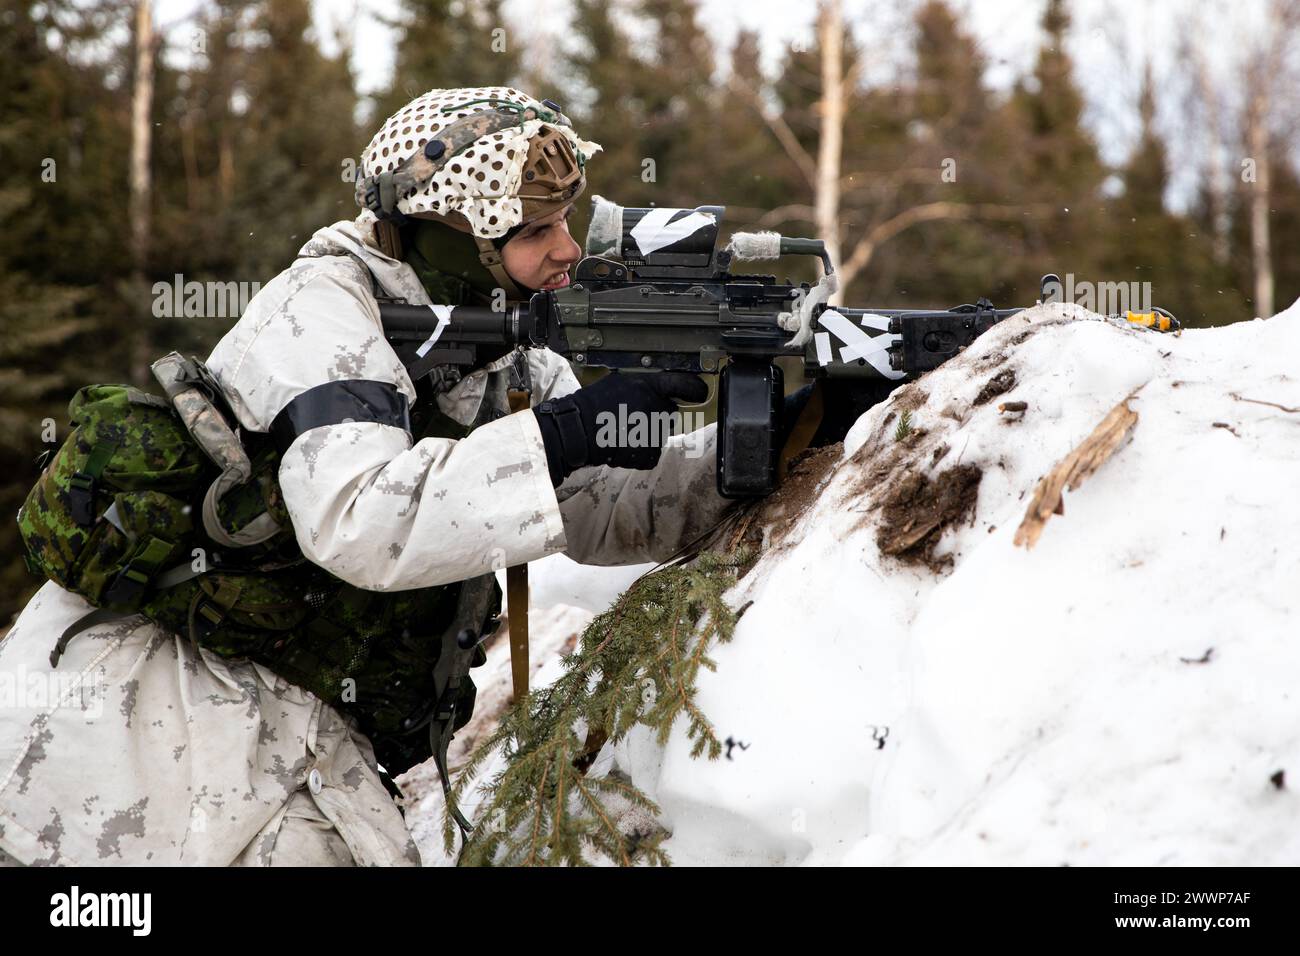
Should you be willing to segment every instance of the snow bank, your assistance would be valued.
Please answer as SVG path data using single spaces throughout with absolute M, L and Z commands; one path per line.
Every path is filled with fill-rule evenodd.
M 547 686 L 562 674 L 561 655 L 574 651 L 578 637 L 597 614 L 606 610 L 631 583 L 655 565 L 649 564 L 619 567 L 582 566 L 560 553 L 529 564 L 530 688 Z M 479 742 L 489 736 L 513 701 L 508 625 L 492 638 L 487 648 L 488 662 L 471 672 L 477 689 L 475 712 L 469 723 L 454 737 L 447 756 L 453 771 L 464 763 Z M 397 782 L 407 799 L 406 821 L 419 848 L 425 865 L 454 865 L 454 859 L 445 853 L 441 832 L 444 800 L 436 768 L 432 759 L 401 776 Z M 478 778 L 485 781 L 502 768 L 500 760 L 490 760 Z M 503 569 L 497 575 L 503 596 L 502 612 L 508 614 L 506 576 Z M 471 815 L 477 801 L 471 798 L 463 809 Z
M 863 416 L 843 443 L 805 457 L 750 527 L 764 554 L 727 597 L 736 608 L 752 600 L 730 644 L 716 647 L 717 673 L 701 672 L 699 702 L 730 747 L 718 761 L 691 759 L 682 722 L 665 749 L 640 728 L 618 747 L 606 747 L 590 772 L 623 771 L 661 805 L 675 864 L 1294 864 L 1300 861 L 1300 656 L 1295 623 L 1300 603 L 1300 412 L 1300 324 L 1300 306 L 1272 319 L 1170 336 L 1118 325 L 1072 305 L 1040 307 L 1002 323 L 958 357 Z M 533 565 L 536 684 L 559 675 L 558 652 L 643 569 L 593 569 L 551 559 Z M 1129 440 L 1063 501 L 1032 550 L 1012 543 L 1037 484 L 1126 397 L 1138 418 Z M 436 835 L 442 799 L 430 764 L 407 776 L 429 792 L 408 817 L 427 862 L 446 862 Z M 488 703 L 474 719 L 491 726 L 508 698 L 508 664 L 502 642 L 479 682 Z M 1023 415 L 999 410 L 1007 402 L 1025 402 Z
M 718 672 L 701 674 L 700 704 L 732 746 L 729 760 L 693 760 L 682 726 L 663 751 L 640 731 L 610 756 L 664 808 L 668 851 L 679 864 L 1294 864 L 1300 861 L 1300 719 L 1300 495 L 1300 415 L 1261 402 L 1300 409 L 1300 307 L 1272 319 L 1171 336 L 1118 326 L 1073 306 L 1047 306 L 1003 323 L 946 366 L 896 393 L 854 425 L 840 457 L 812 456 L 801 476 L 812 504 L 799 516 L 781 501 L 761 531 L 769 550 L 728 596 L 735 607 L 752 600 L 731 644 L 717 648 Z M 1031 551 L 1012 543 L 1036 484 L 1128 395 L 1139 418 L 1127 443 L 1066 499 Z M 902 513 L 939 515 L 940 525 L 910 552 L 880 553 L 917 533 L 898 521 Z M 964 502 L 964 485 L 947 479 L 961 472 L 979 479 Z M 909 409 L 912 434 L 896 439 L 901 410 Z M 1026 401 L 1023 417 L 998 411 L 1001 402 Z
M 513 701 L 508 627 L 503 627 L 487 646 L 487 663 L 470 671 L 477 690 L 474 714 L 468 724 L 456 734 L 448 751 L 448 764 L 454 770 L 464 764 L 479 742 L 491 735 Z M 549 685 L 562 674 L 561 656 L 574 650 L 578 638 L 595 615 L 591 610 L 558 603 L 547 606 L 531 606 L 529 613 L 530 667 L 530 688 Z M 411 769 L 396 780 L 406 799 L 405 818 L 425 866 L 451 866 L 456 860 L 445 852 L 442 834 L 444 798 L 434 760 L 430 760 Z M 500 760 L 490 760 L 478 779 L 484 781 L 502 768 Z M 477 800 L 470 798 L 461 809 L 472 819 Z M 616 593 L 609 597 L 610 604 L 617 597 Z

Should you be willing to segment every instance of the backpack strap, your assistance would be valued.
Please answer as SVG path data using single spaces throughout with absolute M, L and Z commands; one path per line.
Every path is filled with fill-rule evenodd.
M 234 576 L 225 576 L 218 581 L 215 591 L 200 587 L 191 603 L 188 614 L 188 631 L 191 638 L 197 644 L 201 644 L 201 636 L 210 633 L 217 628 L 236 605 L 244 584 Z
M 460 811 L 452 791 L 447 765 L 447 752 L 454 733 L 458 704 L 461 700 L 462 684 L 469 679 L 469 672 L 483 636 L 479 631 L 491 605 L 495 578 L 489 573 L 465 581 L 462 585 L 454 618 L 442 636 L 440 653 L 434 669 L 436 700 L 429 731 L 429 737 L 448 809 L 466 840 L 474 829 Z
M 236 532 L 228 532 L 221 522 L 218 509 L 221 499 L 233 488 L 248 481 L 252 474 L 252 463 L 240 439 L 217 406 L 219 391 L 201 363 L 185 358 L 176 351 L 153 363 L 152 370 L 188 432 L 205 454 L 221 471 L 204 496 L 201 513 L 204 530 L 216 544 L 231 548 L 249 547 L 264 543 L 282 530 L 280 524 L 268 513 L 263 513 Z
M 93 445 L 87 459 L 84 469 L 75 473 L 68 482 L 71 487 L 69 494 L 69 512 L 76 523 L 82 527 L 90 527 L 95 521 L 95 501 L 99 479 L 118 446 L 114 441 L 99 441 Z
M 142 549 L 123 570 L 105 596 L 118 589 L 124 579 L 131 583 L 127 586 L 138 585 L 142 590 L 152 584 L 153 589 L 160 590 L 173 587 L 199 576 L 202 572 L 194 570 L 191 563 L 181 564 L 160 573 L 145 570 L 144 566 L 151 554 L 161 562 L 171 547 L 162 542 L 164 550 L 161 557 L 157 556 L 156 546 L 160 540 L 150 538 L 151 545 Z M 125 618 L 132 615 L 103 607 L 95 609 L 79 618 L 62 633 L 50 655 L 50 665 L 56 668 L 71 639 L 93 626 Z M 137 578 L 126 577 L 132 571 L 144 576 L 142 582 Z M 143 563 L 140 559 L 142 554 L 146 557 Z
M 187 562 L 163 571 L 159 569 L 173 548 L 170 544 L 160 539 L 152 537 L 139 548 L 104 593 L 105 599 L 113 604 L 133 604 L 148 588 L 158 591 L 176 586 L 204 573 L 193 569 L 192 563 Z M 99 607 L 79 618 L 63 631 L 50 655 L 50 665 L 56 668 L 71 639 L 93 626 L 125 618 L 136 612 L 121 612 L 108 607 Z
M 49 659 L 52 667 L 56 667 L 72 638 L 78 634 L 98 624 L 111 622 L 129 616 L 106 608 L 96 608 L 78 619 L 63 632 L 52 651 Z
M 174 549 L 174 545 L 162 539 L 151 536 L 138 547 L 103 594 L 104 601 L 109 604 L 134 606 L 161 574 L 163 565 Z
M 403 736 L 428 726 L 428 738 L 443 789 L 446 807 L 467 840 L 474 828 L 461 812 L 453 794 L 447 762 L 447 753 L 456 729 L 458 713 L 468 684 L 472 689 L 469 674 L 470 668 L 485 661 L 481 643 L 492 631 L 481 630 L 492 606 L 496 576 L 487 573 L 462 582 L 453 619 L 441 634 L 439 654 L 433 670 L 434 694 L 430 705 L 421 715 L 408 717 L 398 732 Z

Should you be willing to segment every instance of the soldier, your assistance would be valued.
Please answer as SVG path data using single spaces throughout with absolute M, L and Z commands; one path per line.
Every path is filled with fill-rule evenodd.
M 291 527 L 282 530 L 314 576 L 303 598 L 321 613 L 288 641 L 218 651 L 237 604 L 214 593 L 198 608 L 211 620 L 190 620 L 206 642 L 137 615 L 87 627 L 68 642 L 56 668 L 47 660 L 51 637 L 74 629 L 91 608 L 82 598 L 48 582 L 33 598 L 0 648 L 0 672 L 58 687 L 58 677 L 76 683 L 76 693 L 36 695 L 0 712 L 0 858 L 21 864 L 416 865 L 420 857 L 376 765 L 394 776 L 430 756 L 426 725 L 437 644 L 427 639 L 464 607 L 462 583 L 562 550 L 583 563 L 610 565 L 659 560 L 717 521 L 729 504 L 715 490 L 712 425 L 689 456 L 679 435 L 659 447 L 601 447 L 594 421 L 603 409 L 657 415 L 706 396 L 705 383 L 690 374 L 612 375 L 582 389 L 564 359 L 544 349 L 488 354 L 472 374 L 411 377 L 382 334 L 376 296 L 398 297 L 415 304 L 489 304 L 563 286 L 580 252 L 565 222 L 585 184 L 584 164 L 600 147 L 579 138 L 557 108 L 512 88 L 432 90 L 389 119 L 362 155 L 362 180 L 393 172 L 459 120 L 489 120 L 494 109 L 518 114 L 510 125 L 480 124 L 432 178 L 381 220 L 370 210 L 316 232 L 290 267 L 263 288 L 206 362 L 230 414 L 254 449 L 262 442 L 273 465 L 261 487 Z M 531 387 L 531 408 L 511 413 L 505 393 L 517 385 Z M 493 628 L 499 592 L 474 627 Z

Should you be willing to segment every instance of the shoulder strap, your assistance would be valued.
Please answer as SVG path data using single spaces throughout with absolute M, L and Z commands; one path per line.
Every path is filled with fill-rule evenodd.
M 252 463 L 240 439 L 215 403 L 221 391 L 201 363 L 173 352 L 153 364 L 152 369 L 188 432 L 205 454 L 222 471 L 204 496 L 201 513 L 204 530 L 216 544 L 226 547 L 237 548 L 258 545 L 270 539 L 282 529 L 279 523 L 268 513 L 263 513 L 237 532 L 228 532 L 220 522 L 218 507 L 222 497 L 233 488 L 247 481 L 252 476 Z

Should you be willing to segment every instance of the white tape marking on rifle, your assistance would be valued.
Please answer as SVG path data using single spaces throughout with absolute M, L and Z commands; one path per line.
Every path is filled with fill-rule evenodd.
M 829 364 L 833 361 L 833 353 L 831 345 L 829 332 L 818 332 L 814 334 L 814 340 L 818 361 L 820 366 L 825 366 Z
M 864 327 L 873 329 L 882 332 L 888 332 L 890 320 L 888 317 L 880 316 L 870 314 L 866 314 L 860 317 L 860 324 Z
M 900 335 L 889 333 L 871 337 L 835 310 L 825 310 L 818 318 L 819 323 L 846 344 L 840 350 L 841 361 L 848 362 L 864 359 L 883 376 L 890 379 L 902 379 L 905 373 L 891 369 L 886 352 L 889 346 L 900 339 Z
M 434 304 L 429 307 L 437 317 L 438 323 L 432 334 L 415 352 L 418 357 L 423 358 L 433 347 L 445 329 L 450 323 L 450 314 L 452 307 L 440 304 Z
M 656 208 L 647 213 L 630 231 L 629 235 L 635 240 L 642 256 L 647 255 L 661 248 L 671 245 L 705 227 L 713 224 L 715 220 L 711 214 L 696 212 L 670 222 L 669 219 L 681 210 L 666 208 Z

